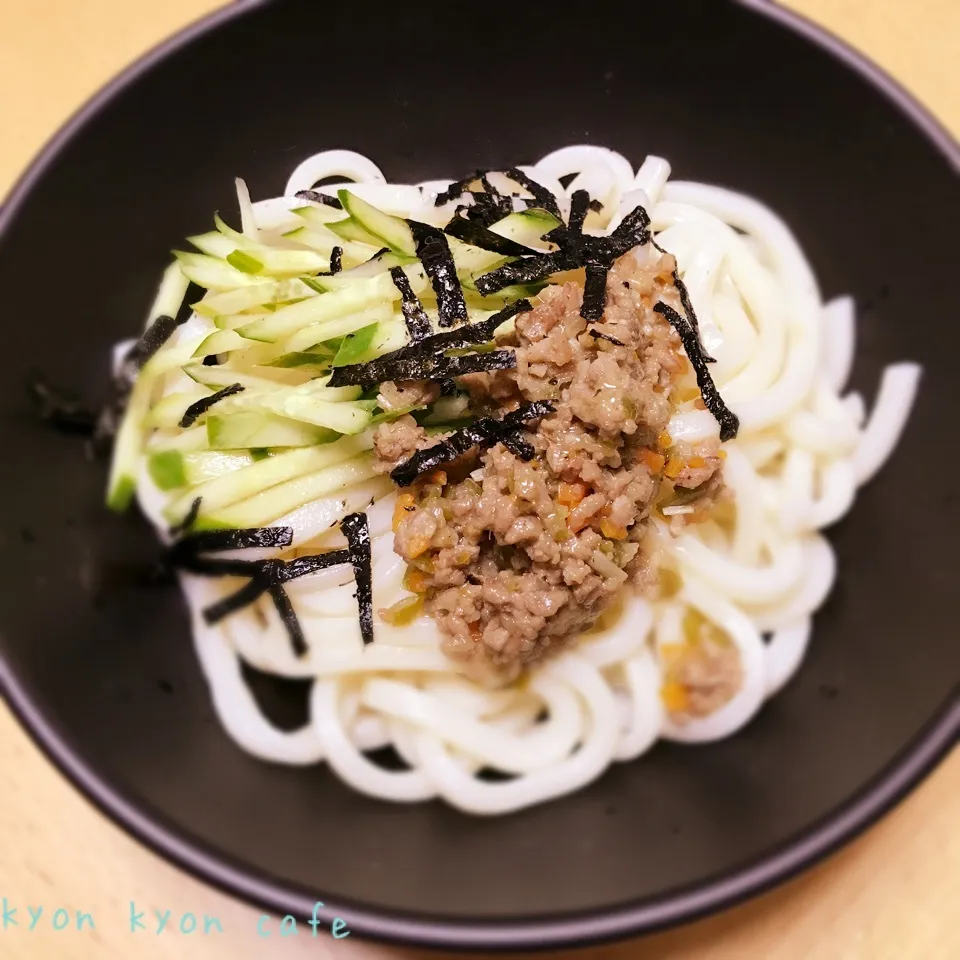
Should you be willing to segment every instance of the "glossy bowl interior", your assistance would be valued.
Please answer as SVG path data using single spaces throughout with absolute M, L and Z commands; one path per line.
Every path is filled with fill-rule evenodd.
M 144 840 L 211 881 L 277 911 L 304 914 L 317 899 L 361 933 L 425 943 L 466 946 L 570 944 L 646 930 L 725 905 L 789 874 L 861 828 L 909 787 L 949 747 L 960 726 L 955 600 L 960 573 L 955 430 L 960 198 L 957 149 L 880 77 L 782 16 L 725 0 L 675 0 L 658 18 L 622 1 L 593 4 L 586 24 L 527 3 L 512 6 L 506 29 L 479 28 L 475 10 L 433 0 L 386 18 L 359 4 L 334 4 L 319 18 L 311 0 L 272 0 L 219 15 L 138 66 L 60 136 L 14 194 L 0 226 L 6 376 L 0 379 L 0 415 L 7 458 L 0 479 L 0 672 L 9 700 L 54 759 L 97 802 Z M 340 146 L 365 152 L 395 181 L 410 181 L 533 160 L 555 147 L 579 141 L 608 145 L 638 164 L 649 151 L 671 159 L 675 177 L 721 184 L 756 195 L 786 217 L 814 262 L 825 296 L 852 292 L 861 310 L 855 386 L 871 398 L 884 362 L 913 358 L 926 367 L 919 402 L 897 456 L 831 535 L 842 571 L 800 674 L 743 733 L 711 747 L 660 746 L 575 795 L 501 820 L 468 818 L 441 805 L 391 806 L 352 794 L 323 766 L 300 770 L 262 764 L 241 753 L 219 728 L 194 656 L 183 604 L 174 588 L 143 587 L 130 574 L 156 551 L 151 533 L 137 517 L 115 518 L 101 508 L 105 466 L 85 459 L 82 444 L 49 432 L 32 419 L 22 385 L 31 367 L 92 397 L 104 397 L 109 347 L 138 326 L 170 249 L 209 225 L 214 209 L 233 210 L 232 177 L 245 176 L 255 197 L 276 195 L 299 160 L 320 149 Z M 296 717 L 298 692 L 261 685 L 272 708 Z

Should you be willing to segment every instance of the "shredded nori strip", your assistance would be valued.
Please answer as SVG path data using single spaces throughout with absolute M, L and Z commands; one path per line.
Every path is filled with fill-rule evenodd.
M 592 328 L 588 332 L 594 339 L 601 339 L 621 347 L 625 345 L 621 340 Z
M 202 502 L 202 497 L 196 497 L 193 501 L 189 510 L 185 516 L 181 521 L 170 528 L 169 532 L 171 536 L 177 536 L 189 529 L 197 520 Z
M 463 179 L 456 181 L 443 191 L 437 195 L 434 206 L 438 207 L 466 193 L 470 184 L 482 178 L 484 175 L 483 171 L 478 170 L 471 175 Z
M 604 205 L 600 200 L 596 199 L 591 199 L 589 203 L 589 209 L 593 211 L 598 213 L 602 211 Z
M 694 368 L 703 401 L 718 422 L 720 429 L 720 440 L 725 441 L 735 438 L 739 428 L 739 418 L 727 408 L 714 383 L 708 370 L 704 352 L 698 336 L 691 323 L 666 303 L 660 301 L 654 305 L 654 310 L 666 318 L 677 332 L 680 337 L 689 361 Z
M 411 341 L 415 342 L 429 337 L 432 332 L 432 326 L 421 302 L 414 291 L 404 270 L 397 266 L 390 269 L 390 274 L 394 284 L 401 293 L 401 307 Z
M 342 264 L 343 248 L 340 246 L 334 246 L 331 252 L 330 259 L 330 274 L 333 275 L 342 271 Z
M 557 201 L 552 192 L 532 179 L 516 167 L 504 171 L 505 176 L 522 186 L 533 196 L 537 206 L 545 209 L 562 221 L 562 218 Z
M 40 418 L 61 432 L 86 436 L 93 436 L 98 422 L 98 415 L 82 404 L 78 398 L 53 387 L 37 372 L 33 371 L 27 377 L 26 388 Z
M 231 529 L 198 532 L 180 539 L 171 547 L 171 558 L 177 563 L 180 558 L 206 552 L 212 552 L 241 549 L 276 548 L 290 546 L 293 540 L 293 530 L 289 527 L 263 527 L 265 528 Z
M 416 253 L 430 279 L 438 301 L 439 323 L 440 327 L 448 327 L 459 321 L 467 320 L 468 315 L 463 293 L 452 256 L 444 233 L 435 227 L 409 219 L 408 223 L 412 231 L 416 245 Z
M 298 192 L 294 195 L 298 198 L 325 205 L 337 209 L 343 209 L 342 203 L 338 198 L 313 190 L 303 190 Z
M 491 295 L 507 286 L 530 283 L 545 279 L 551 274 L 569 268 L 569 259 L 563 251 L 550 252 L 552 253 L 541 254 L 514 261 L 477 277 L 475 283 L 478 292 L 483 296 Z
M 606 262 L 594 262 L 586 264 L 585 270 L 585 280 L 582 307 L 580 313 L 581 317 L 589 322 L 595 322 L 602 319 L 606 301 L 606 286 L 608 274 L 610 267 Z
M 356 597 L 359 609 L 359 619 L 362 637 L 365 645 L 373 642 L 372 574 L 371 547 L 368 519 L 365 513 L 353 513 L 344 518 L 341 524 L 341 530 L 348 540 L 351 563 L 357 588 Z
M 201 363 L 205 366 L 216 366 L 221 363 L 220 356 L 216 354 L 212 354 L 204 357 Z
M 516 364 L 516 354 L 511 350 L 496 350 L 484 353 L 453 357 L 415 353 L 385 362 L 383 357 L 365 364 L 349 365 L 333 369 L 328 386 L 335 387 L 355 385 L 366 386 L 388 381 L 407 380 L 444 380 L 472 373 L 514 368 Z
M 255 571 L 251 580 L 236 592 L 207 607 L 203 611 L 203 616 L 206 623 L 211 626 L 230 615 L 257 601 L 269 588 L 269 584 Z
M 535 454 L 535 450 L 531 444 L 523 438 L 519 432 L 503 435 L 500 439 L 504 446 L 520 459 L 528 462 L 534 458 Z
M 499 420 L 492 418 L 482 418 L 459 430 L 437 445 L 418 451 L 408 460 L 398 465 L 390 474 L 395 483 L 402 487 L 411 485 L 420 475 L 458 459 L 475 446 L 491 446 L 517 434 L 529 420 L 541 418 L 554 411 L 554 406 L 547 400 L 528 403 Z M 524 459 L 532 458 L 534 452 L 532 446 L 517 444 L 513 451 L 521 450 Z
M 272 583 L 268 588 L 268 592 L 283 623 L 289 636 L 294 654 L 301 658 L 308 653 L 308 649 L 302 628 L 289 598 L 282 586 L 277 583 Z
M 224 399 L 244 391 L 244 387 L 240 383 L 235 383 L 224 388 L 210 396 L 197 401 L 189 406 L 179 422 L 179 428 L 185 429 L 191 426 L 215 404 Z
M 259 561 L 201 556 L 205 553 L 236 549 L 291 546 L 294 531 L 288 527 L 272 527 L 241 530 L 218 530 L 189 535 L 176 542 L 165 558 L 167 564 L 202 576 L 245 576 L 251 578 L 242 588 L 205 609 L 202 616 L 210 626 L 254 602 L 265 594 L 269 594 L 287 631 L 295 654 L 302 658 L 308 650 L 301 626 L 283 586 L 290 581 L 332 566 L 352 563 L 357 587 L 361 632 L 365 644 L 373 641 L 371 553 L 368 522 L 365 514 L 351 514 L 342 521 L 341 528 L 349 543 L 348 549 L 302 557 L 289 561 L 274 559 Z M 201 502 L 197 497 L 190 512 L 192 523 Z
M 446 359 L 441 356 L 447 350 L 465 348 L 490 342 L 498 328 L 519 313 L 531 310 L 532 306 L 529 300 L 521 298 L 483 321 L 467 324 L 414 341 L 404 347 L 363 364 L 347 365 L 333 369 L 329 386 L 356 385 L 371 385 L 404 378 L 403 374 L 411 373 L 411 365 L 400 366 L 400 361 L 417 360 L 421 365 L 413 372 L 424 372 L 427 368 L 424 358 L 431 364 Z M 449 376 L 435 372 L 434 378 L 449 382 Z
M 475 220 L 468 219 L 461 216 L 455 216 L 444 228 L 444 232 L 464 242 L 488 251 L 499 253 L 505 256 L 525 256 L 533 253 L 531 249 L 489 230 L 486 226 Z M 496 219 L 502 219 L 499 215 Z
M 125 355 L 120 367 L 117 379 L 132 384 L 140 370 L 159 350 L 169 339 L 180 324 L 178 320 L 167 315 L 161 315 L 155 319 L 144 333 Z

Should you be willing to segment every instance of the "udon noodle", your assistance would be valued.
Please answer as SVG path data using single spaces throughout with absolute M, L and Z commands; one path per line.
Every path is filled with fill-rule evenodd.
M 552 191 L 565 215 L 574 190 L 586 189 L 614 214 L 588 219 L 587 233 L 608 234 L 639 203 L 649 211 L 656 242 L 674 256 L 696 309 L 715 384 L 740 421 L 739 436 L 727 443 L 724 476 L 735 503 L 732 521 L 673 526 L 669 515 L 655 521 L 663 563 L 675 574 L 677 590 L 658 601 L 631 594 L 574 645 L 502 690 L 471 683 L 441 651 L 437 625 L 426 615 L 402 628 L 377 619 L 375 642 L 363 646 L 351 572 L 338 567 L 292 582 L 287 590 L 305 631 L 308 653 L 295 657 L 277 613 L 267 603 L 208 626 L 200 611 L 224 595 L 224 584 L 182 573 L 197 653 L 223 727 L 243 749 L 266 761 L 297 765 L 325 762 L 350 787 L 372 797 L 404 803 L 439 798 L 468 814 L 504 814 L 569 793 L 595 780 L 611 763 L 636 760 L 659 740 L 706 742 L 729 736 L 747 724 L 801 667 L 815 614 L 831 591 L 837 573 L 834 552 L 821 531 L 840 520 L 895 447 L 911 408 L 921 371 L 910 362 L 886 367 L 870 415 L 862 395 L 845 390 L 855 353 L 855 308 L 848 296 L 823 303 L 811 266 L 784 221 L 754 199 L 715 186 L 670 180 L 667 161 L 649 156 L 636 172 L 621 155 L 599 147 L 575 146 L 553 152 L 523 171 Z M 453 208 L 433 205 L 449 181 L 391 185 L 371 160 L 347 151 L 326 151 L 304 161 L 293 173 L 282 197 L 248 205 L 244 225 L 279 231 L 295 224 L 296 193 L 334 177 L 386 212 L 442 225 Z M 335 525 L 348 511 L 368 508 L 373 556 L 374 611 L 403 599 L 404 561 L 394 553 L 391 520 L 397 493 L 388 478 L 368 476 L 275 522 L 294 530 L 295 544 L 343 545 Z M 683 623 L 690 609 L 724 633 L 739 654 L 742 678 L 734 698 L 707 716 L 674 721 L 661 697 L 664 649 L 683 641 Z M 311 680 L 308 725 L 293 732 L 279 730 L 264 717 L 242 676 L 241 661 L 269 674 Z M 717 425 L 708 411 L 681 403 L 669 425 L 670 436 L 693 443 L 716 435 Z M 141 506 L 165 538 L 164 498 L 144 468 L 137 484 Z M 386 769 L 369 755 L 390 745 L 407 769 Z M 205 322 L 196 316 L 175 334 L 183 344 L 195 339 Z M 169 374 L 164 390 L 175 391 L 177 378 Z

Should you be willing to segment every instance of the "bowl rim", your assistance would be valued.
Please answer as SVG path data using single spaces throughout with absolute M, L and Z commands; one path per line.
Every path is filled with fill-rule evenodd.
M 692 921 L 735 905 L 785 882 L 852 841 L 912 791 L 960 741 L 960 682 L 912 740 L 865 785 L 822 818 L 772 848 L 722 874 L 639 901 L 588 910 L 501 921 L 452 918 L 439 920 L 426 914 L 389 910 L 335 897 L 321 914 L 328 923 L 335 913 L 359 936 L 390 943 L 459 950 L 542 950 L 588 946 L 652 932 Z M 304 889 L 269 876 L 257 876 L 254 868 L 178 828 L 146 802 L 132 798 L 113 786 L 79 755 L 68 734 L 59 728 L 0 652 L 0 695 L 33 741 L 67 780 L 110 820 L 153 851 L 204 882 L 251 905 L 270 909 L 276 914 L 310 915 L 316 900 L 330 895 Z M 170 55 L 217 28 L 277 0 L 238 0 L 192 23 L 141 55 L 82 105 L 46 143 L 18 179 L 0 209 L 0 239 L 4 235 L 33 187 L 75 135 L 124 89 Z M 770 0 L 727 0 L 806 39 L 858 74 L 886 98 L 936 147 L 952 168 L 960 174 L 960 144 L 926 108 L 878 65 L 824 28 Z

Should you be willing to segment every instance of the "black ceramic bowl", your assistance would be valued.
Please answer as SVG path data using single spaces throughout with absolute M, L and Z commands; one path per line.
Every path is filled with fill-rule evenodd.
M 307 915 L 317 899 L 363 934 L 450 947 L 572 945 L 649 930 L 725 906 L 790 875 L 850 838 L 902 796 L 954 742 L 960 725 L 955 600 L 959 574 L 955 379 L 960 341 L 958 147 L 891 82 L 832 39 L 762 1 L 676 0 L 660 16 L 637 13 L 636 3 L 600 1 L 585 20 L 549 15 L 541 4 L 513 4 L 504 29 L 480 28 L 475 8 L 428 0 L 394 18 L 350 2 L 326 8 L 320 27 L 312 0 L 236 4 L 170 42 L 126 73 L 67 126 L 19 184 L 0 221 L 0 288 L 3 292 L 5 374 L 0 381 L 5 466 L 0 483 L 0 674 L 9 702 L 45 751 L 89 797 L 143 841 L 212 883 L 275 911 Z M 174 589 L 122 587 L 116 575 L 152 555 L 154 538 L 142 522 L 109 516 L 101 507 L 105 472 L 74 444 L 37 426 L 24 399 L 23 378 L 34 366 L 92 396 L 103 395 L 109 346 L 139 322 L 170 249 L 232 203 L 232 177 L 246 176 L 255 196 L 277 195 L 296 162 L 321 148 L 346 147 L 367 153 L 395 180 L 410 181 L 532 160 L 559 145 L 585 141 L 608 145 L 637 163 L 650 151 L 670 158 L 676 174 L 752 193 L 785 215 L 813 260 L 826 294 L 854 293 L 863 317 L 855 383 L 870 396 L 883 363 L 909 357 L 926 366 L 918 405 L 898 454 L 832 535 L 842 571 L 800 675 L 744 732 L 715 746 L 662 746 L 573 796 L 503 819 L 471 819 L 441 805 L 392 806 L 353 795 L 322 766 L 306 770 L 264 765 L 243 754 L 220 730 L 195 661 L 183 605 Z

